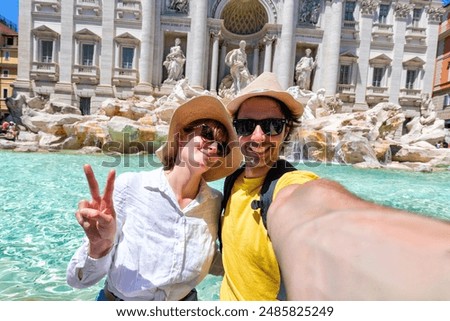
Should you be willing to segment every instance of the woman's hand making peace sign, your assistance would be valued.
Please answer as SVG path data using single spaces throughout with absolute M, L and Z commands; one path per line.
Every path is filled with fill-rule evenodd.
M 116 232 L 116 218 L 112 199 L 114 186 L 115 175 L 115 171 L 111 170 L 108 175 L 104 193 L 101 197 L 98 184 L 93 171 L 90 165 L 84 165 L 84 171 L 89 185 L 92 201 L 84 200 L 80 201 L 78 205 L 78 210 L 75 215 L 78 222 L 83 228 L 90 243 L 89 252 L 89 256 L 93 258 L 100 258 L 107 254 L 113 246 Z

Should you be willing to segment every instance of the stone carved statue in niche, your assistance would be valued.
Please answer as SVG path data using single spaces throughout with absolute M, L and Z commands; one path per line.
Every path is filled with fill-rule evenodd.
M 170 48 L 170 53 L 166 56 L 166 60 L 162 63 L 167 70 L 168 76 L 165 82 L 175 82 L 183 78 L 183 70 L 184 64 L 186 59 L 180 45 L 182 40 L 176 37 L 174 46 Z
M 187 0 L 171 0 L 169 7 L 169 9 L 171 9 L 181 13 L 188 13 L 189 1 Z
M 295 68 L 296 74 L 296 82 L 300 89 L 306 90 L 310 90 L 311 86 L 311 75 L 313 70 L 316 66 L 316 62 L 315 62 L 313 57 L 311 57 L 311 49 L 307 48 L 305 51 L 305 56 L 300 59 L 297 63 Z
M 319 18 L 321 5 L 320 4 L 320 0 L 314 0 L 312 1 L 303 1 L 303 2 L 299 10 L 299 12 L 298 19 L 299 23 L 308 24 L 313 24 L 313 25 L 317 24 Z
M 239 44 L 239 48 L 232 50 L 227 54 L 225 58 L 225 62 L 230 68 L 230 73 L 233 80 L 234 93 L 236 94 L 240 92 L 249 82 L 251 78 L 251 75 L 247 67 L 247 56 L 245 51 L 246 43 L 244 40 L 241 40 Z

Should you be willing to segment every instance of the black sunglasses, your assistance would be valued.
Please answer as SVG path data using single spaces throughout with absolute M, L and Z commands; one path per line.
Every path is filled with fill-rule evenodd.
M 269 118 L 267 119 L 256 120 L 254 119 L 237 119 L 233 120 L 233 124 L 237 134 L 240 136 L 246 136 L 251 135 L 254 131 L 257 125 L 260 126 L 265 135 L 273 136 L 281 134 L 288 120 L 284 119 Z
M 228 147 L 226 142 L 220 142 L 214 139 L 214 130 L 209 126 L 205 124 L 203 124 L 196 126 L 192 127 L 192 129 L 201 128 L 200 135 L 204 142 L 207 146 L 214 143 L 214 142 L 217 143 L 217 156 L 222 157 L 224 157 L 228 155 L 230 151 Z

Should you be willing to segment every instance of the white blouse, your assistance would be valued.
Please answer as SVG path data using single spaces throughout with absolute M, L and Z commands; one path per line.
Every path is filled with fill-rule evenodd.
M 107 275 L 107 284 L 108 290 L 123 300 L 180 300 L 185 296 L 207 275 L 217 248 L 218 222 L 222 196 L 220 192 L 212 188 L 202 181 L 199 193 L 185 208 L 181 209 L 162 169 L 162 168 L 147 172 L 121 174 L 116 180 L 113 199 L 117 222 L 117 228 L 115 245 L 107 255 L 99 259 L 94 259 L 88 256 L 89 240 L 85 237 L 82 245 L 73 256 L 67 268 L 67 283 L 73 287 L 82 288 L 94 285 Z

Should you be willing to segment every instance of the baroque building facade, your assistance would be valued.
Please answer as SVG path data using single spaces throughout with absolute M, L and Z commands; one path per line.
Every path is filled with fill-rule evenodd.
M 93 112 L 106 97 L 126 98 L 135 95 L 149 95 L 160 96 L 166 93 L 164 81 L 168 75 L 163 63 L 175 40 L 179 41 L 186 58 L 183 72 L 191 87 L 217 93 L 229 73 L 229 68 L 224 62 L 227 53 L 239 47 L 240 40 L 246 41 L 247 66 L 251 74 L 256 76 L 265 71 L 274 71 L 285 89 L 295 85 L 295 66 L 309 48 L 316 65 L 311 74 L 311 90 L 325 89 L 327 95 L 338 95 L 346 107 L 355 110 L 364 110 L 380 102 L 391 102 L 400 104 L 409 118 L 419 113 L 422 94 L 432 92 L 439 25 L 443 12 L 441 1 L 429 0 L 283 0 L 63 0 L 20 0 L 19 35 L 19 67 L 17 80 L 14 84 L 15 92 L 30 95 L 43 95 L 80 107 L 83 113 Z

